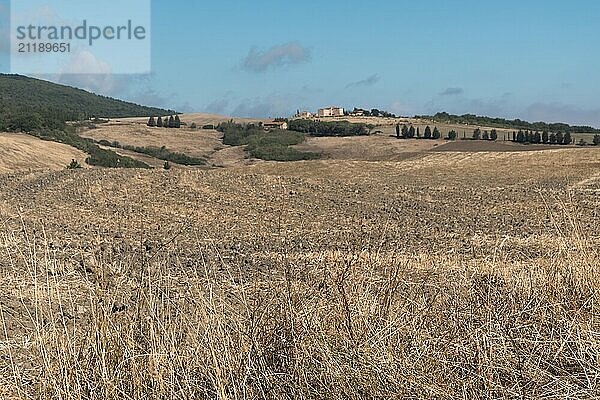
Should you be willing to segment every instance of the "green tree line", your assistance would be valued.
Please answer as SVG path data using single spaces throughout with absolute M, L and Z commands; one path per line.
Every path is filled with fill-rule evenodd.
M 163 119 L 162 117 L 155 118 L 154 116 L 150 117 L 147 123 L 147 126 L 152 127 L 178 128 L 180 128 L 182 124 L 178 115 L 172 116 L 172 115 Z
M 568 124 L 562 123 L 529 122 L 518 119 L 510 120 L 502 118 L 497 118 L 473 115 L 474 114 L 454 115 L 445 112 L 441 112 L 431 116 L 421 115 L 414 118 L 428 119 L 440 123 L 489 126 L 491 127 L 537 131 L 581 133 L 600 133 L 600 130 L 589 126 L 572 126 Z
M 370 127 L 368 125 L 361 123 L 351 123 L 347 121 L 336 121 L 330 122 L 320 121 L 316 121 L 305 119 L 296 119 L 289 122 L 289 130 L 308 134 L 314 136 L 364 136 L 369 134 Z

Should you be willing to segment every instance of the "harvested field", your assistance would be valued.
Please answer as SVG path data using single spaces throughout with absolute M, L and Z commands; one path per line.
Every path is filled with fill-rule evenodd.
M 103 124 L 99 124 L 96 129 L 90 129 L 79 134 L 83 137 L 87 137 L 96 140 L 106 140 L 110 142 L 117 141 L 122 145 L 126 145 L 142 147 L 160 147 L 164 146 L 169 150 L 175 152 L 179 152 L 196 157 L 207 157 L 216 151 L 225 148 L 221 140 L 222 136 L 219 132 L 211 130 L 170 129 L 164 128 L 151 128 L 141 124 L 118 122 L 111 122 Z
M 36 170 L 60 170 L 65 169 L 72 159 L 76 160 L 83 166 L 88 155 L 69 146 L 57 143 L 44 141 L 29 135 L 10 133 L 0 133 L 0 173 L 14 172 Z
M 300 151 L 321 153 L 325 158 L 340 160 L 387 161 L 398 161 L 413 157 L 425 151 L 432 149 L 443 142 L 419 140 L 399 140 L 384 134 L 376 134 L 378 135 L 351 137 L 310 137 L 303 143 L 294 147 Z
M 560 149 L 534 152 L 427 152 L 421 157 L 394 162 L 332 161 L 270 163 L 216 170 L 88 170 L 0 175 L 0 217 L 4 224 L 0 250 L 1 291 L 0 384 L 3 396 L 108 398 L 137 397 L 170 398 L 594 398 L 600 394 L 599 246 L 600 242 L 600 158 L 597 149 Z
M 255 123 L 269 121 L 271 120 L 265 119 L 243 118 L 226 116 L 214 114 L 202 113 L 179 114 L 181 121 L 189 126 L 193 123 L 197 124 L 199 128 L 205 125 L 215 125 L 232 120 L 237 123 Z M 148 117 L 134 118 L 126 118 L 116 119 L 117 122 L 135 123 L 144 125 L 147 123 L 149 116 Z
M 458 140 L 454 141 L 447 141 L 444 145 L 436 147 L 433 151 L 440 152 L 522 152 L 547 150 L 560 148 L 563 146 L 536 144 L 537 145 L 529 144 L 522 144 L 505 141 L 463 140 Z

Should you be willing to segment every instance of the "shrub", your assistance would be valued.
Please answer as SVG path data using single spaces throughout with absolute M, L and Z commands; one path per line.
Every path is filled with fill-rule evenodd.
M 289 130 L 309 134 L 315 136 L 364 136 L 369 134 L 369 128 L 366 124 L 358 123 L 351 123 L 347 121 L 339 121 L 331 122 L 315 121 L 304 119 L 297 119 L 289 122 Z
M 305 136 L 301 133 L 292 131 L 274 130 L 267 132 L 253 124 L 243 125 L 230 122 L 219 124 L 217 129 L 223 133 L 223 143 L 227 145 L 236 146 L 247 145 L 246 149 L 252 157 L 266 160 L 277 161 L 293 161 L 315 159 L 320 157 L 318 153 L 301 152 L 296 149 L 289 147 L 304 142 Z
M 67 165 L 67 169 L 81 169 L 82 167 L 77 160 L 73 159 L 72 159 L 69 165 Z
M 206 163 L 205 159 L 186 155 L 182 153 L 170 151 L 163 146 L 159 148 L 155 147 L 140 147 L 136 146 L 124 145 L 122 148 L 133 152 L 145 154 L 158 159 L 172 162 L 177 164 L 186 165 L 205 165 Z

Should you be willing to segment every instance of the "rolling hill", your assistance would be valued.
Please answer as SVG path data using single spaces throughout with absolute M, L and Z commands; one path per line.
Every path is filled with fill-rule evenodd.
M 92 117 L 111 118 L 173 114 L 175 111 L 143 106 L 95 94 L 79 89 L 25 76 L 0 74 L 0 131 L 32 131 L 40 128 L 63 129 L 65 121 L 82 119 Z

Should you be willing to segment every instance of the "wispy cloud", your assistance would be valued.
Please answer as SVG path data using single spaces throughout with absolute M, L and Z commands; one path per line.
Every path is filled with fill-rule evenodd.
M 451 87 L 446 89 L 439 94 L 442 96 L 454 96 L 459 95 L 464 93 L 464 90 L 461 88 L 455 87 Z
M 378 74 L 374 74 L 365 79 L 354 82 L 352 82 L 347 85 L 346 84 L 346 89 L 350 88 L 366 86 L 372 86 L 379 82 L 381 78 Z
M 274 46 L 264 52 L 255 47 L 251 49 L 246 57 L 242 62 L 242 68 L 250 72 L 261 73 L 271 69 L 307 62 L 311 59 L 311 53 L 308 48 L 304 47 L 297 42 L 291 42 L 280 45 Z

